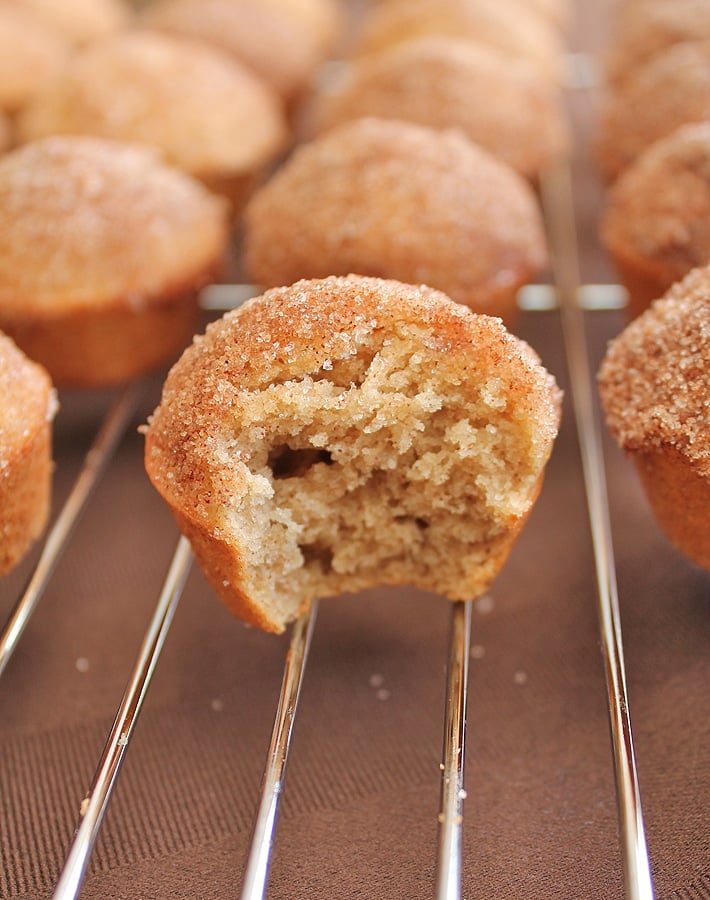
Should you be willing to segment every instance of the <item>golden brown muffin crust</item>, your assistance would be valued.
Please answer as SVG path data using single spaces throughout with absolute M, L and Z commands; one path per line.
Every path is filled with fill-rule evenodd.
M 692 272 L 623 331 L 610 345 L 600 371 L 600 390 L 610 431 L 623 449 L 642 452 L 668 447 L 680 452 L 698 472 L 706 476 L 710 475 L 710 269 L 702 268 Z
M 134 31 L 93 45 L 76 56 L 55 83 L 34 100 L 18 120 L 18 137 L 24 141 L 57 134 L 89 134 L 110 139 L 141 142 L 159 147 L 169 162 L 199 177 L 253 174 L 272 160 L 283 148 L 287 131 L 280 103 L 268 87 L 239 64 L 218 51 L 201 43 L 155 33 Z
M 303 282 L 270 291 L 208 327 L 168 374 L 161 402 L 147 427 L 146 466 L 153 483 L 171 507 L 215 590 L 237 614 L 269 630 L 280 631 L 309 599 L 379 583 L 413 583 L 458 599 L 487 587 L 501 565 L 535 498 L 558 425 L 560 393 L 529 347 L 507 333 L 498 320 L 473 314 L 438 292 L 389 281 L 351 276 Z
M 600 117 L 597 150 L 600 165 L 608 178 L 614 179 L 652 143 L 668 135 L 684 124 L 702 121 L 710 117 L 710 41 L 680 43 L 670 47 L 631 73 L 624 81 L 608 94 Z
M 345 76 L 333 90 L 323 95 L 320 111 L 314 113 L 317 123 L 325 127 L 365 116 L 400 119 L 436 128 L 457 128 L 478 144 L 528 178 L 534 178 L 565 155 L 568 145 L 568 135 L 557 89 L 530 67 L 513 61 L 494 49 L 455 37 L 433 35 L 416 38 L 383 51 L 354 61 Z
M 49 378 L 43 368 L 28 359 L 7 336 L 0 333 L 0 536 L 0 576 L 4 574 L 17 563 L 32 541 L 38 537 L 45 524 L 49 510 L 51 467 L 51 422 L 56 410 L 56 398 Z
M 656 299 L 691 269 L 710 261 L 710 122 L 685 126 L 649 147 L 620 177 L 609 193 L 601 230 L 604 243 L 613 255 L 621 258 L 626 266 L 636 266 L 639 270 L 655 276 L 657 294 L 651 299 Z
M 58 75 L 67 61 L 69 54 L 68 46 L 64 40 L 20 8 L 0 3 L 0 110 L 14 112 L 21 108 Z
M 517 174 L 457 133 L 436 131 L 408 123 L 378 119 L 360 119 L 341 126 L 300 147 L 274 177 L 254 195 L 245 213 L 245 264 L 255 282 L 268 286 L 290 283 L 298 279 L 354 272 L 431 285 L 478 310 L 499 315 L 498 301 L 503 302 L 546 264 L 546 249 L 539 211 L 531 188 Z
M 105 37 L 127 26 L 130 21 L 129 7 L 119 0 L 58 0 L 14 0 L 14 5 L 27 11 L 46 26 L 50 28 L 75 44 L 82 44 Z
M 22 147 L 0 159 L 0 318 L 6 320 L 92 308 L 103 305 L 133 305 L 136 309 L 152 299 L 200 281 L 219 263 L 225 243 L 227 230 L 225 205 L 185 174 L 166 166 L 150 148 L 85 137 L 54 137 Z

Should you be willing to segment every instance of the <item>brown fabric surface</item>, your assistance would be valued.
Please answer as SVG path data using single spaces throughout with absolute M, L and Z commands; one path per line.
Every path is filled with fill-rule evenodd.
M 570 397 L 541 498 L 492 593 L 492 607 L 474 606 L 466 779 L 464 897 L 614 900 L 623 896 L 615 796 L 591 549 Z M 320 897 L 413 898 L 433 895 L 449 605 L 419 591 L 386 589 L 322 603 L 296 725 L 270 883 L 271 898 Z M 160 378 L 148 384 L 140 411 L 96 492 L 0 685 L 0 897 L 30 899 L 50 896 L 69 845 L 78 814 L 166 573 L 177 537 L 172 520 L 142 470 L 142 439 L 134 430 L 157 401 Z M 105 821 L 82 893 L 85 898 L 237 897 L 280 683 L 286 640 L 246 629 L 220 606 L 197 571 L 191 573 Z M 605 440 L 631 707 L 648 837 L 658 898 L 710 898 L 710 578 L 676 553 L 658 532 L 630 464 Z M 110 394 L 65 394 L 56 424 L 56 509 L 62 503 Z M 597 184 L 583 164 L 577 176 L 585 280 L 605 280 L 609 272 L 592 232 Z M 566 375 L 557 314 L 527 313 L 519 328 L 566 388 Z M 587 314 L 593 365 L 624 322 L 620 313 Z M 31 568 L 32 558 L 0 584 L 0 617 L 5 617 Z M 590 112 L 575 106 L 582 134 Z

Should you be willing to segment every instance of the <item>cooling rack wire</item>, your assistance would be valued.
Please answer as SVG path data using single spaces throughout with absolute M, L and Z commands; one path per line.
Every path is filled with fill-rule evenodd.
M 562 167 L 545 175 L 541 185 L 541 198 L 552 255 L 553 285 L 530 286 L 521 293 L 521 305 L 528 308 L 559 307 L 585 488 L 597 583 L 598 615 L 606 681 L 613 764 L 616 784 L 623 878 L 627 900 L 651 900 L 654 896 L 642 813 L 627 691 L 614 559 L 600 433 L 585 334 L 584 308 L 617 306 L 621 294 L 616 286 L 580 285 L 570 168 Z M 53 895 L 56 900 L 69 900 L 79 894 L 86 869 L 148 689 L 192 563 L 189 543 L 180 538 L 94 777 L 80 808 L 80 819 Z M 436 900 L 456 900 L 462 896 L 462 844 L 467 696 L 471 630 L 471 602 L 452 604 L 446 681 L 435 887 Z M 258 900 L 266 895 L 269 870 L 292 733 L 317 615 L 317 601 L 293 626 L 241 891 L 241 900 Z M 137 406 L 141 384 L 127 386 L 111 406 L 89 450 L 77 480 L 46 539 L 36 567 L 0 635 L 0 674 L 8 663 L 85 506 L 119 442 Z M 236 305 L 255 292 L 248 285 L 222 285 L 206 291 L 203 305 L 214 310 Z

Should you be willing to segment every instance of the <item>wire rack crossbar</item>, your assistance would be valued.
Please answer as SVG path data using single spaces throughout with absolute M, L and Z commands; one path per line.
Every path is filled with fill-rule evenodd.
M 611 734 L 625 887 L 628 900 L 653 900 L 654 894 L 643 816 L 626 681 L 618 591 L 601 435 L 595 404 L 588 354 L 583 310 L 578 303 L 580 280 L 571 171 L 566 165 L 545 174 L 541 185 L 543 205 L 553 260 L 553 272 L 558 294 L 564 346 L 567 359 L 593 548 L 598 591 L 598 612 L 605 665 L 609 719 Z

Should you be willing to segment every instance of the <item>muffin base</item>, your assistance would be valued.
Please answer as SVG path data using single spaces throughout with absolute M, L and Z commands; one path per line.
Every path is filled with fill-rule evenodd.
M 710 478 L 703 476 L 683 454 L 674 448 L 666 446 L 653 451 L 631 453 L 649 502 L 660 526 L 674 546 L 700 566 L 710 572 L 710 529 L 707 524 L 710 507 Z

